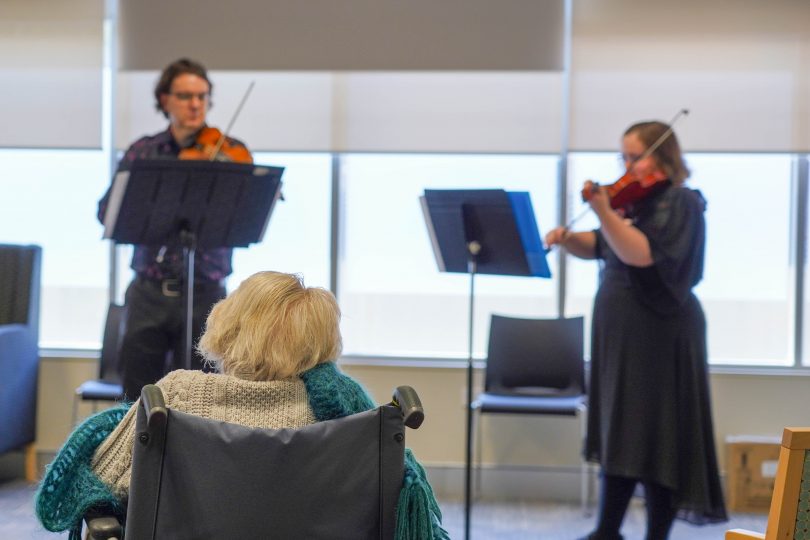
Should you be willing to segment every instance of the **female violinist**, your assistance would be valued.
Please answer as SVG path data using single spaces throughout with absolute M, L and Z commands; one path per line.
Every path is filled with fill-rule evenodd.
M 697 525 L 727 520 L 718 474 L 709 397 L 705 320 L 701 305 L 691 290 L 703 277 L 705 200 L 699 192 L 683 186 L 689 174 L 676 136 L 666 123 L 656 121 L 636 123 L 626 130 L 620 143 L 627 172 L 623 179 L 657 186 L 645 195 L 614 209 L 608 188 L 587 181 L 582 192 L 601 224 L 595 231 L 573 232 L 562 226 L 547 233 L 545 240 L 549 247 L 558 243 L 579 258 L 601 260 L 600 284 L 593 307 L 588 422 L 585 456 L 601 465 L 600 507 L 595 530 L 585 538 L 592 540 L 617 539 L 627 506 L 638 482 L 644 486 L 647 509 L 647 539 L 666 539 L 676 516 Z
M 156 382 L 170 370 L 182 366 L 184 346 L 183 329 L 185 325 L 183 286 L 184 269 L 182 247 L 137 245 L 134 249 L 131 265 L 136 274 L 126 293 L 126 329 L 119 356 L 123 373 L 123 385 L 127 399 L 134 400 L 139 397 L 142 386 Z M 128 170 L 134 161 L 140 159 L 209 159 L 252 162 L 250 154 L 244 144 L 206 125 L 206 116 L 211 103 L 212 85 L 205 68 L 197 62 L 187 59 L 180 59 L 166 66 L 154 89 L 156 108 L 170 121 L 167 129 L 154 135 L 143 137 L 129 147 L 118 166 L 119 171 Z M 203 330 L 205 319 L 212 305 L 225 296 L 224 280 L 231 272 L 232 249 L 227 248 L 197 249 L 194 278 L 193 339 L 195 344 Z M 109 189 L 99 203 L 98 219 L 103 221 L 109 195 Z M 191 367 L 205 368 L 202 357 L 194 351 Z M 174 365 L 167 367 L 167 354 L 173 351 Z

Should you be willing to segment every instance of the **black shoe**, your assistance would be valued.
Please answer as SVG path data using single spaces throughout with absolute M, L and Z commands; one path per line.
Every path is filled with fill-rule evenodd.
M 584 537 L 579 538 L 578 540 L 623 540 L 623 536 L 619 534 L 614 536 L 609 537 L 597 532 L 593 532 L 588 535 Z

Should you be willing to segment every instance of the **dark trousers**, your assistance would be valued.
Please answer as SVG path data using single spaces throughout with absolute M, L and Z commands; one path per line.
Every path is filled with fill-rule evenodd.
M 638 480 L 621 476 L 603 475 L 601 482 L 600 504 L 597 528 L 587 539 L 592 540 L 619 540 L 623 537 L 618 533 Z M 653 482 L 642 482 L 644 487 L 647 510 L 647 527 L 646 540 L 666 540 L 668 536 L 677 513 L 677 509 L 674 502 L 674 492 Z
M 127 400 L 134 400 L 138 398 L 144 385 L 154 383 L 170 371 L 185 367 L 185 294 L 178 294 L 180 290 L 177 286 L 170 289 L 162 286 L 159 282 L 138 277 L 130 284 L 126 293 L 126 324 L 119 357 L 121 363 L 123 388 Z M 192 347 L 194 348 L 204 329 L 206 318 L 214 303 L 225 297 L 225 288 L 218 283 L 204 282 L 195 286 L 192 325 Z M 202 357 L 193 349 L 191 360 L 191 369 L 205 369 Z

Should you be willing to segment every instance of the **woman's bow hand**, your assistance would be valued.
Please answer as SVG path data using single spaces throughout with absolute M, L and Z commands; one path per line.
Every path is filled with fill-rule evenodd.
M 544 240 L 546 248 L 549 249 L 556 245 L 563 245 L 570 234 L 569 228 L 561 226 L 550 231 L 545 235 Z

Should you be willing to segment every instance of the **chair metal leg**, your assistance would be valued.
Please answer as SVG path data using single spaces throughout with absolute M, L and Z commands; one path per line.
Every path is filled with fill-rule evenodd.
M 73 399 L 72 410 L 71 429 L 75 428 L 77 424 L 78 414 L 78 406 L 79 398 L 78 394 L 74 393 Z
M 590 517 L 590 511 L 589 505 L 590 501 L 590 467 L 585 457 L 583 456 L 581 465 L 580 478 L 581 483 L 580 487 L 581 505 L 582 512 L 585 517 Z M 579 413 L 581 425 L 581 433 L 583 445 L 587 436 L 587 408 L 584 406 L 579 409 Z
M 583 516 L 587 517 L 590 515 L 589 508 L 589 496 L 590 492 L 589 485 L 590 483 L 589 468 L 587 463 L 584 459 L 581 465 L 581 504 Z
M 30 443 L 24 448 L 25 460 L 25 477 L 28 482 L 36 482 L 38 479 L 36 447 L 34 443 Z
M 476 456 L 475 464 L 476 462 L 474 499 L 477 500 L 480 498 L 481 488 L 481 482 L 482 474 L 481 469 L 482 457 L 482 438 L 481 429 L 482 415 L 479 409 L 476 414 L 477 417 L 474 423 L 475 428 L 473 435 L 476 441 L 476 448 L 475 452 Z

